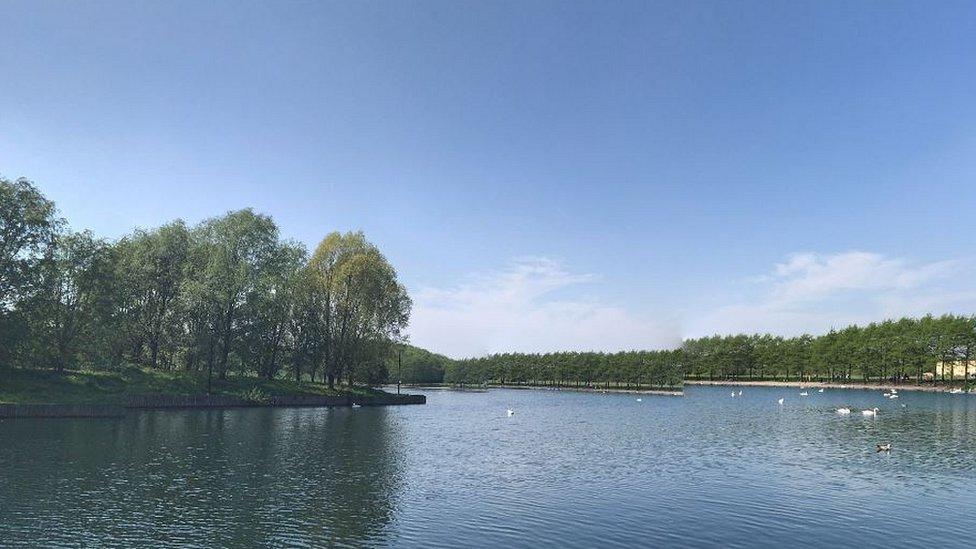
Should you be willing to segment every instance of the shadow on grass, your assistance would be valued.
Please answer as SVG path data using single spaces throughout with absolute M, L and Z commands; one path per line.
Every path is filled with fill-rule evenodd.
M 0 370 L 0 403 L 114 404 L 123 404 L 127 396 L 154 394 L 185 395 L 198 395 L 207 393 L 207 373 L 160 371 L 130 367 L 112 371 L 67 371 L 60 373 L 49 370 L 30 370 L 22 369 Z M 386 393 L 371 388 L 341 386 L 331 391 L 326 384 L 282 379 L 268 380 L 250 376 L 232 376 L 225 380 L 213 380 L 212 394 L 241 397 L 249 394 L 262 393 L 270 396 L 309 395 L 339 396 L 350 395 L 362 396 Z

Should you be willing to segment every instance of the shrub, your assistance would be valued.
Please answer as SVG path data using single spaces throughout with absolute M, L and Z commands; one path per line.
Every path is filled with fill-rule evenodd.
M 239 395 L 242 399 L 250 403 L 264 405 L 270 404 L 271 398 L 269 395 L 261 389 L 257 387 L 253 387 L 245 391 L 241 392 Z

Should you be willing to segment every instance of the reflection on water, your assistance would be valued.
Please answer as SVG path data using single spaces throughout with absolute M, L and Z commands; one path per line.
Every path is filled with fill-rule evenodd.
M 697 529 L 689 531 L 689 539 L 701 544 L 735 546 L 772 546 L 792 541 L 820 547 L 854 546 L 871 547 L 916 545 L 971 546 L 976 539 L 973 530 L 960 521 L 946 520 L 946 510 L 973 508 L 976 503 L 976 455 L 973 444 L 976 433 L 976 397 L 903 392 L 897 400 L 884 399 L 880 391 L 828 390 L 802 397 L 799 389 L 743 388 L 743 397 L 733 397 L 726 388 L 687 387 L 685 416 L 696 424 L 688 423 L 688 441 L 678 445 L 703 450 L 687 455 L 688 474 L 697 481 L 689 484 L 687 495 L 699 498 L 687 511 L 701 514 Z M 892 452 L 876 452 L 876 444 L 890 441 Z M 877 417 L 862 416 L 861 409 L 880 408 Z M 854 408 L 851 415 L 836 414 L 837 407 Z
M 798 389 L 744 388 L 741 398 L 720 387 L 688 387 L 684 398 L 592 394 L 541 391 L 429 392 L 427 406 L 352 409 L 242 410 L 142 413 L 123 420 L 24 420 L 0 422 L 0 544 L 153 546 L 162 542 L 203 547 L 285 546 L 512 547 L 631 547 L 635 546 L 778 547 L 799 544 L 812 547 L 975 546 L 976 536 L 967 517 L 976 504 L 976 396 L 902 393 L 898 400 L 883 399 L 879 391 L 829 390 L 800 398 Z M 877 442 L 892 442 L 891 453 L 875 453 Z M 864 418 L 858 410 L 878 406 L 877 418 Z M 848 417 L 834 413 L 839 405 L 856 408 Z
M 113 542 L 127 546 L 149 546 L 161 542 L 192 546 L 274 546 L 311 544 L 358 545 L 379 542 L 394 514 L 402 459 L 385 409 L 251 409 L 142 413 L 123 420 L 23 420 L 0 423 L 2 482 L 0 486 L 0 539 L 44 545 Z

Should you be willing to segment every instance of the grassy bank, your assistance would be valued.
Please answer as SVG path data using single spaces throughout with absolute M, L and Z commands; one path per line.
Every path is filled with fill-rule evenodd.
M 196 375 L 191 373 L 158 371 L 134 368 L 108 372 L 67 371 L 62 374 L 52 371 L 15 369 L 11 370 L 0 370 L 0 404 L 54 403 L 61 404 L 99 404 L 120 405 L 130 395 L 198 395 L 207 393 L 207 374 Z M 339 387 L 331 391 L 326 384 L 279 379 L 266 380 L 255 377 L 231 377 L 225 381 L 213 380 L 212 394 L 245 398 L 249 395 L 284 396 L 289 395 L 325 396 L 364 396 L 386 394 L 375 389 Z

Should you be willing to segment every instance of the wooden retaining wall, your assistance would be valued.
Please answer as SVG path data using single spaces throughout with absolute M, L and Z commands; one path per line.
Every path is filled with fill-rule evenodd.
M 128 397 L 123 406 L 100 405 L 25 404 L 0 404 L 0 418 L 26 418 L 30 417 L 53 418 L 72 418 L 87 417 L 92 418 L 115 417 L 123 417 L 128 409 L 183 409 L 206 408 L 251 407 L 336 407 L 356 405 L 369 406 L 406 405 L 426 404 L 425 395 L 398 395 L 392 394 L 363 397 L 298 395 L 279 396 L 271 397 L 268 403 L 258 403 L 231 396 L 215 395 L 135 395 Z
M 268 403 L 259 403 L 231 396 L 185 395 L 138 395 L 130 397 L 124 407 L 138 409 L 169 408 L 210 408 L 233 407 L 328 407 L 349 406 L 356 404 L 367 406 L 392 405 L 425 404 L 427 398 L 423 395 L 380 395 L 364 397 L 339 396 L 297 395 L 272 396 Z
M 51 404 L 0 404 L 0 418 L 80 418 L 84 417 L 95 418 L 123 417 L 127 411 L 122 406 L 99 405 L 73 405 Z

